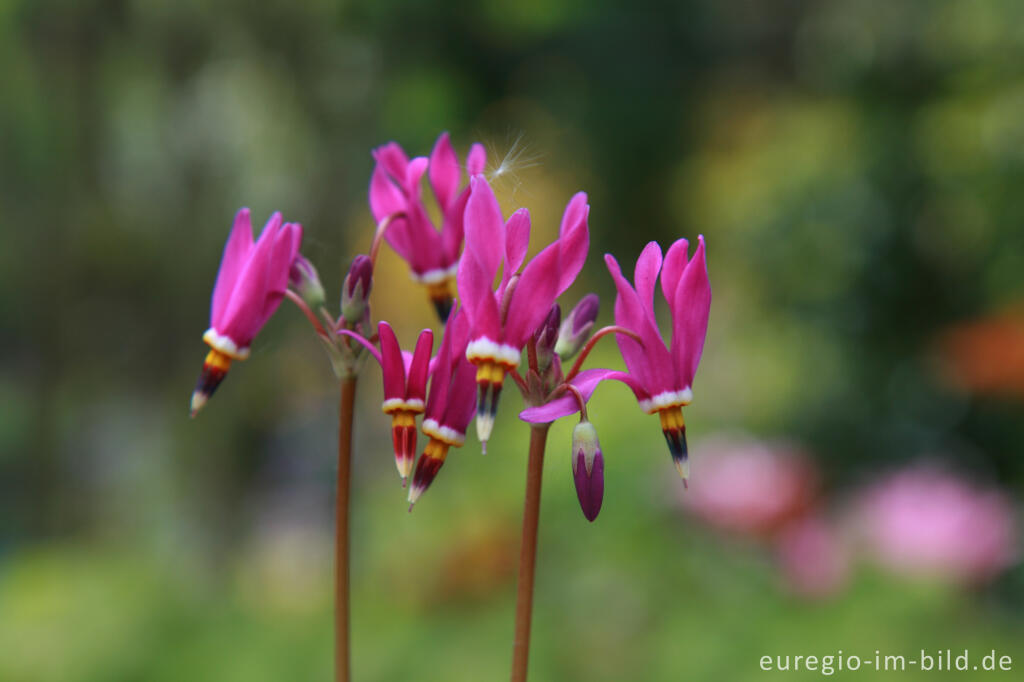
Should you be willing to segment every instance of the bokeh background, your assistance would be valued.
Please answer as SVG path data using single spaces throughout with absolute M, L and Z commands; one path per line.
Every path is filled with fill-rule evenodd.
M 592 289 L 603 296 L 602 322 L 611 323 L 611 285 L 599 255 L 610 250 L 629 265 L 647 241 L 706 235 L 714 298 L 708 342 L 687 417 L 695 470 L 690 492 L 682 492 L 655 419 L 641 414 L 624 386 L 603 386 L 590 406 L 606 455 L 606 504 L 593 526 L 582 518 L 571 483 L 568 421 L 553 426 L 545 471 L 531 680 L 758 680 L 764 654 L 915 653 L 922 648 L 1008 653 L 1024 667 L 1024 572 L 1019 561 L 1024 456 L 1024 4 L 1013 0 L 778 0 L 403 2 L 388 0 L 231 2 L 100 0 L 5 0 L 0 8 L 0 679 L 9 682 L 158 680 L 328 680 L 331 662 L 331 515 L 337 386 L 316 341 L 294 306 L 284 305 L 197 420 L 188 420 L 188 400 L 203 357 L 209 295 L 232 215 L 246 204 L 260 223 L 275 209 L 306 226 L 305 246 L 334 300 L 351 256 L 368 248 L 373 227 L 365 201 L 373 146 L 395 139 L 419 156 L 447 129 L 462 154 L 474 140 L 487 144 L 494 183 L 506 208 L 531 207 L 536 245 L 553 234 L 565 202 L 579 188 L 591 194 L 592 256 L 565 305 Z M 508 391 L 488 456 L 471 436 L 410 516 L 394 471 L 376 369 L 370 366 L 360 386 L 354 509 L 354 669 L 357 680 L 493 680 L 507 676 L 526 442 L 517 395 Z M 385 251 L 375 280 L 374 316 L 392 320 L 406 344 L 433 318 L 426 298 L 394 254 Z M 613 343 L 597 351 L 594 364 L 619 366 Z

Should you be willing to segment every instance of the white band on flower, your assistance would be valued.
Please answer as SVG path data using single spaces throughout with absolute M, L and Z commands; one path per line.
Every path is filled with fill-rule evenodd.
M 666 391 L 639 402 L 640 408 L 646 413 L 651 414 L 670 407 L 680 407 L 688 405 L 693 399 L 692 388 L 688 387 L 678 391 Z
M 389 414 L 396 411 L 422 412 L 424 409 L 424 401 L 419 399 L 413 399 L 391 398 L 384 401 L 382 405 L 382 411 Z
M 521 355 L 521 350 L 512 346 L 495 342 L 486 337 L 481 337 L 472 341 L 467 345 L 466 356 L 471 362 L 477 360 L 491 360 L 512 368 L 518 366 Z
M 457 263 L 447 268 L 438 268 L 430 270 L 424 273 L 418 273 L 410 271 L 411 278 L 415 281 L 426 285 L 439 284 L 449 280 L 456 276 L 458 269 Z
M 211 327 L 203 334 L 203 340 L 212 348 L 217 351 L 234 359 L 240 360 L 244 360 L 249 357 L 250 351 L 249 347 L 238 348 L 237 344 L 231 339 L 225 335 L 218 333 L 215 329 Z
M 461 433 L 450 427 L 440 425 L 437 420 L 430 418 L 424 420 L 421 427 L 422 431 L 427 435 L 455 447 L 460 447 L 464 444 L 465 438 L 465 434 Z

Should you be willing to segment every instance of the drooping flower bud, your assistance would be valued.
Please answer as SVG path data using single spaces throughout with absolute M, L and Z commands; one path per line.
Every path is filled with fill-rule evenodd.
M 584 420 L 577 424 L 573 431 L 572 440 L 572 466 L 575 485 L 579 502 L 584 515 L 591 523 L 597 516 L 602 506 L 604 487 L 604 466 L 602 453 L 595 428 L 591 422 Z
M 311 262 L 299 253 L 292 264 L 289 273 L 289 286 L 301 296 L 303 300 L 311 309 L 316 310 L 325 304 L 325 291 L 319 279 L 318 272 Z
M 572 357 L 582 349 L 592 333 L 598 313 L 600 300 L 597 294 L 592 293 L 582 298 L 561 324 L 554 349 L 563 361 Z
M 547 317 L 534 334 L 534 341 L 536 350 L 538 369 L 543 374 L 551 365 L 555 346 L 558 339 L 561 320 L 561 311 L 559 305 L 556 301 L 552 306 Z
M 366 254 L 359 254 L 353 261 L 344 281 L 341 294 L 341 313 L 344 319 L 350 324 L 356 324 L 362 319 L 368 308 L 368 302 L 373 280 L 373 265 L 371 260 Z

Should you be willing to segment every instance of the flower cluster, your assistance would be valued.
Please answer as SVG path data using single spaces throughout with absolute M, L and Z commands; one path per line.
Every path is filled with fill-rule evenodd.
M 408 498 L 411 505 L 431 485 L 452 447 L 462 446 L 470 420 L 476 419 L 476 433 L 484 452 L 490 439 L 503 387 L 510 376 L 527 404 L 520 417 L 540 429 L 558 418 L 580 412 L 580 423 L 574 431 L 571 463 L 577 492 L 586 518 L 593 521 L 602 504 L 604 460 L 594 426 L 587 417 L 586 405 L 599 383 L 612 378 L 628 385 L 645 413 L 657 414 L 672 457 L 684 483 L 689 471 L 682 408 L 692 400 L 692 385 L 703 348 L 711 299 L 702 237 L 691 257 L 686 239 L 676 240 L 664 255 L 653 241 L 639 256 L 632 285 L 611 255 L 604 256 L 615 287 L 614 325 L 595 330 L 600 302 L 595 294 L 584 296 L 563 320 L 558 299 L 576 280 L 589 254 L 588 195 L 580 191 L 568 201 L 556 238 L 527 260 L 531 229 L 530 213 L 523 207 L 505 218 L 484 172 L 486 156 L 481 145 L 472 145 L 463 168 L 446 132 L 438 139 L 429 157 L 410 158 L 396 142 L 374 149 L 376 165 L 370 182 L 369 205 L 378 226 L 370 253 L 356 257 L 342 288 L 340 318 L 334 319 L 325 309 L 323 290 L 313 265 L 298 253 L 302 228 L 273 216 L 259 241 L 253 246 L 247 209 L 240 212 L 228 243 L 215 289 L 210 329 L 204 338 L 211 347 L 192 405 L 195 414 L 221 380 L 231 360 L 245 358 L 252 339 L 286 295 L 297 304 L 316 329 L 339 376 L 355 376 L 365 356 L 373 357 L 380 365 L 384 389 L 383 411 L 391 417 L 394 456 L 403 484 L 412 475 Z M 383 321 L 371 328 L 368 302 L 378 247 L 383 240 L 407 263 L 414 279 L 425 285 L 444 329 L 436 356 L 432 330 L 421 330 L 412 351 L 403 351 L 391 323 Z M 582 368 L 596 340 L 614 334 L 627 371 Z M 670 343 L 663 341 L 653 303 L 660 272 L 660 287 L 672 321 Z M 439 229 L 432 221 L 421 190 L 426 176 L 441 218 Z M 419 429 L 428 440 L 414 467 L 418 415 L 423 417 Z M 571 368 L 562 366 L 576 356 Z

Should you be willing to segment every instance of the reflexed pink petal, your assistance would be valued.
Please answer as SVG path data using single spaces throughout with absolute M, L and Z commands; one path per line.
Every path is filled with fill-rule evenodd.
M 444 331 L 438 353 L 431 363 L 431 372 L 429 392 L 427 398 L 425 416 L 442 422 L 448 406 L 451 380 L 456 362 L 464 358 L 464 349 L 456 355 L 454 353 L 452 327 L 450 321 Z
M 672 357 L 675 365 L 676 378 L 684 388 L 691 385 L 701 357 L 707 330 L 711 299 L 711 292 L 707 271 L 704 238 L 700 235 L 699 243 L 692 260 L 688 263 L 678 284 L 674 298 L 673 317 Z
M 408 376 L 410 371 L 413 358 L 413 353 L 405 350 L 401 350 L 402 359 L 404 371 L 406 376 Z
M 267 294 L 263 302 L 259 326 L 261 328 L 276 310 L 283 298 L 289 282 L 291 267 L 299 253 L 303 231 L 301 224 L 295 223 L 285 223 L 275 236 L 267 277 Z
M 486 165 L 486 152 L 482 144 L 476 143 L 471 146 L 466 163 L 467 173 L 470 177 L 483 173 Z
M 652 241 L 647 244 L 638 259 L 636 265 L 634 275 L 635 289 L 639 298 L 643 303 L 650 320 L 657 326 L 653 306 L 654 293 L 658 276 L 662 263 L 662 254 L 660 246 L 657 242 Z
M 406 398 L 424 400 L 426 393 L 429 365 L 433 343 L 433 332 L 429 329 L 423 329 L 418 337 L 411 364 L 407 371 L 407 378 Z
M 476 367 L 468 361 L 463 353 L 458 359 L 451 380 L 449 391 L 449 401 L 442 424 L 450 427 L 461 433 L 465 432 L 476 411 Z
M 473 328 L 475 337 L 486 336 L 494 341 L 501 341 L 501 325 L 498 305 L 492 290 L 493 274 L 489 275 L 483 272 L 479 263 L 468 254 L 464 254 L 460 261 L 457 278 L 459 296 L 463 304 L 469 324 Z
M 500 207 L 490 186 L 481 174 L 471 178 L 471 194 L 467 204 L 464 220 L 466 252 L 478 261 L 481 273 L 489 280 L 489 290 L 504 256 L 505 239 L 504 224 Z
M 688 260 L 688 240 L 679 238 L 667 251 L 664 261 L 661 274 L 661 285 L 662 291 L 670 310 L 674 310 L 674 299 L 678 283 L 682 275 Z
M 406 232 L 409 248 L 409 255 L 406 259 L 414 273 L 422 274 L 442 267 L 441 236 L 432 223 L 420 198 L 410 201 L 408 209 L 409 215 Z
M 381 321 L 378 326 L 384 394 L 385 400 L 397 398 L 401 399 L 406 397 L 406 373 L 400 346 L 392 328 L 387 322 Z
M 531 226 L 529 210 L 522 208 L 513 213 L 505 225 L 505 262 L 503 274 L 503 282 L 507 283 L 511 276 L 517 272 L 524 261 L 528 248 Z
M 560 246 L 558 295 L 564 292 L 574 282 L 586 259 L 589 247 L 589 231 L 587 220 L 589 213 L 589 207 L 586 203 L 587 195 L 580 191 L 573 198 L 567 207 L 561 225 L 559 242 Z
M 559 235 L 561 237 L 571 230 L 581 228 L 581 224 L 585 224 L 589 213 L 588 198 L 586 192 L 579 192 L 575 194 L 567 205 L 561 221 Z
M 373 150 L 373 156 L 384 168 L 391 177 L 397 182 L 402 182 L 406 179 L 406 174 L 409 161 L 407 156 L 401 146 L 394 142 L 390 142 Z
M 404 195 L 389 177 L 381 164 L 377 164 L 372 175 L 369 196 L 369 202 L 374 219 L 378 222 L 393 214 L 406 211 L 408 204 Z M 385 238 L 392 247 L 403 259 L 408 261 L 411 254 L 408 233 L 408 222 L 406 218 L 392 220 L 385 234 Z
M 651 396 L 669 388 L 671 380 L 671 360 L 658 332 L 654 329 L 640 299 L 623 275 L 617 262 L 611 254 L 606 254 L 605 261 L 617 288 L 617 294 L 614 309 L 616 323 L 639 334 L 648 348 L 643 347 L 633 339 L 621 334 L 615 337 L 626 366 Z
M 215 327 L 220 334 L 228 336 L 240 347 L 247 347 L 262 324 L 265 300 L 268 293 L 268 276 L 275 238 L 281 224 L 281 213 L 276 213 L 270 218 L 238 276 L 238 282 L 226 306 L 219 326 Z
M 461 178 L 461 172 L 458 159 L 451 144 L 449 134 L 445 131 L 437 140 L 430 156 L 429 171 L 429 180 L 442 211 L 446 211 L 451 203 L 455 200 Z
M 421 181 L 422 177 L 427 170 L 429 162 L 426 157 L 416 157 L 411 161 L 407 167 L 404 182 L 405 189 L 410 198 L 418 200 L 421 196 Z
M 253 239 L 250 212 L 249 208 L 242 208 L 236 214 L 231 232 L 225 246 L 214 289 L 211 304 L 211 326 L 215 326 L 221 321 L 231 295 L 237 284 L 238 278 L 253 247 Z
M 648 395 L 633 377 L 621 371 L 598 368 L 581 371 L 570 383 L 579 389 L 585 401 L 589 400 L 600 383 L 606 380 L 616 380 L 626 384 L 634 393 L 638 400 L 647 399 Z M 562 417 L 579 412 L 579 405 L 574 395 L 568 393 L 542 406 L 532 407 L 522 411 L 519 416 L 522 420 L 533 423 L 547 423 Z
M 446 267 L 456 263 L 462 249 L 464 238 L 464 213 L 470 194 L 468 185 L 455 199 L 444 213 L 442 220 L 441 241 L 442 259 Z
M 524 270 L 510 300 L 505 326 L 505 341 L 511 345 L 521 349 L 547 316 L 558 294 L 559 273 L 558 260 L 560 253 L 560 244 L 556 241 L 544 249 L 531 260 Z

